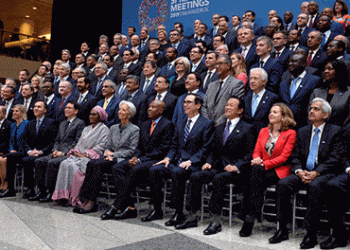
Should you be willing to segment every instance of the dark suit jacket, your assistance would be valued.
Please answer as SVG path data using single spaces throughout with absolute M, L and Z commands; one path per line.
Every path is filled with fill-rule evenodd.
M 172 94 L 168 91 L 163 100 L 165 104 L 165 108 L 162 115 L 165 119 L 171 120 L 173 116 L 174 111 L 178 98 Z M 141 104 L 141 105 L 138 124 L 140 124 L 148 120 L 148 109 L 151 102 L 157 98 L 157 94 L 154 94 L 144 100 Z
M 273 104 L 277 102 L 278 98 L 278 96 L 271 92 L 267 90 L 266 90 L 263 96 L 260 101 L 255 113 L 253 117 L 252 114 L 252 106 L 253 92 L 251 91 L 248 92 L 246 97 L 244 97 L 245 105 L 245 107 L 243 115 L 243 120 L 250 124 L 254 125 L 256 133 L 257 134 L 263 127 L 267 127 L 269 122 L 268 118 L 270 110 Z
M 211 75 L 206 86 L 204 86 L 205 82 L 204 83 L 205 79 L 206 75 L 207 75 L 207 70 L 205 73 L 204 71 L 201 75 L 203 83 L 202 84 L 200 87 L 200 91 L 204 92 L 205 94 L 210 84 L 211 83 L 219 79 L 219 75 L 218 75 L 215 70 L 215 73 Z
M 204 43 L 205 41 L 208 46 L 212 43 L 212 37 L 211 39 L 210 35 L 206 34 L 204 38 Z M 191 47 L 194 47 L 197 41 L 199 41 L 199 38 L 197 37 L 195 38 L 191 38 L 190 41 Z
M 96 105 L 96 98 L 90 93 L 88 93 L 79 105 L 80 105 L 80 108 L 77 117 L 81 119 L 85 122 L 86 125 L 90 124 L 89 117 L 90 112 L 92 108 Z M 76 97 L 79 98 L 79 96 Z M 77 100 L 78 102 L 78 99 Z
M 71 124 L 69 126 L 67 130 L 66 131 L 67 122 L 69 121 L 65 120 L 60 123 L 56 139 L 53 147 L 52 152 L 56 150 L 61 152 L 66 155 L 70 150 L 70 149 L 74 148 L 78 141 L 85 126 L 84 121 L 78 118 L 75 118 Z
M 176 75 L 175 66 L 173 65 L 169 70 L 168 68 L 168 64 L 165 64 L 161 69 L 160 73 L 159 75 L 167 77 L 169 79 L 174 76 Z
M 102 94 L 102 90 L 103 82 L 107 80 L 113 80 L 111 79 L 110 78 L 110 77 L 106 75 L 104 78 L 102 83 L 100 84 L 99 89 L 95 89 L 97 88 L 97 83 L 98 85 L 99 80 L 100 79 L 96 78 L 92 81 L 90 85 L 89 92 L 96 97 L 97 100 L 103 99 L 104 98 Z
M 106 123 L 105 124 L 109 127 L 116 123 L 116 121 L 118 118 L 117 111 L 120 100 L 120 99 L 113 95 L 112 99 L 109 102 L 105 110 L 108 115 L 108 119 Z M 96 105 L 102 107 L 104 106 L 105 99 L 102 99 L 98 101 Z
M 153 121 L 152 120 L 148 120 L 144 122 L 140 125 L 140 136 L 139 143 L 134 156 L 138 157 L 142 163 L 143 162 L 153 160 L 162 160 L 165 156 L 166 152 L 170 149 L 171 141 L 173 137 L 175 128 L 173 124 L 168 120 L 163 117 L 159 121 L 151 136 L 150 133 L 151 125 Z
M 33 111 L 35 103 L 37 100 L 38 99 L 33 96 L 30 103 L 28 104 L 27 115 L 27 120 L 29 121 L 35 119 L 35 116 Z M 24 105 L 24 100 L 23 96 L 20 96 L 18 100 L 19 103 Z
M 36 123 L 37 123 L 36 119 L 29 122 L 24 132 L 25 143 L 24 147 L 26 153 L 30 150 L 34 150 L 35 149 L 43 151 L 43 154 L 46 155 L 50 153 L 54 144 L 55 138 L 56 138 L 57 130 L 56 122 L 52 119 L 45 117 L 42 122 L 38 132 L 38 134 L 36 134 Z
M 308 107 L 309 102 L 311 94 L 315 88 L 319 86 L 321 82 L 321 78 L 308 74 L 307 73 L 301 82 L 299 87 L 296 91 L 292 99 L 290 99 L 290 90 L 291 78 L 287 80 L 281 82 L 280 86 L 280 90 L 279 94 L 282 101 L 287 104 L 294 114 L 294 118 L 297 123 L 298 129 L 302 126 L 307 124 L 307 116 L 308 112 L 306 107 Z
M 178 57 L 184 56 L 189 57 L 189 53 L 191 49 L 191 46 L 187 39 L 186 40 L 182 39 L 184 40 L 181 40 L 177 48 L 178 53 Z
M 267 89 L 274 93 L 278 93 L 279 85 L 280 82 L 282 77 L 283 71 L 282 66 L 278 63 L 277 59 L 276 61 L 273 57 L 270 57 L 263 66 L 263 69 L 267 72 L 268 76 L 268 81 L 266 85 L 266 89 Z M 259 62 L 253 65 L 252 68 L 258 68 L 259 66 Z
M 54 96 L 52 100 L 47 104 L 48 108 L 47 107 L 46 117 L 53 119 L 55 119 L 55 109 L 56 105 L 58 107 L 60 103 L 61 99 L 59 97 L 55 96 Z
M 76 102 L 77 100 L 77 96 L 72 93 L 65 101 L 61 109 L 59 107 L 61 103 L 61 97 L 59 101 L 55 103 L 54 112 L 55 112 L 54 119 L 59 123 L 66 119 L 65 115 L 64 110 L 69 100 L 70 101 Z
M 340 141 L 340 134 L 341 128 L 338 126 L 330 124 L 326 124 L 323 131 L 320 141 L 317 158 L 318 162 L 314 169 L 321 174 L 340 173 L 341 169 L 341 163 L 336 167 L 331 167 L 324 163 L 330 158 L 331 153 L 339 147 Z M 297 134 L 297 138 L 292 157 L 292 167 L 291 172 L 294 173 L 297 169 L 306 170 L 306 164 L 309 152 L 311 140 L 312 132 L 312 125 L 308 125 L 299 129 Z
M 323 72 L 323 69 L 326 63 L 327 57 L 327 56 L 326 52 L 319 49 L 315 55 L 309 66 L 317 69 L 321 72 Z
M 264 35 L 265 33 L 263 27 L 260 26 L 255 23 L 253 25 L 253 29 L 255 37 L 259 37 Z
M 331 33 L 326 42 L 322 48 L 323 51 L 326 51 L 329 43 L 335 38 L 335 36 L 339 35 L 331 31 Z
M 223 144 L 223 137 L 225 129 L 226 122 L 221 124 L 217 126 L 215 130 L 213 142 L 210 154 L 206 162 L 212 165 L 212 167 L 217 169 L 223 171 L 226 166 L 230 164 L 236 166 L 240 172 L 244 171 L 245 166 L 250 165 L 253 149 L 254 151 L 255 141 L 254 130 L 253 126 L 247 123 L 242 120 L 240 120 L 235 127 L 227 139 L 225 144 Z
M 146 95 L 148 97 L 156 93 L 155 89 L 154 88 L 155 83 L 157 79 L 157 76 L 155 75 L 145 91 L 143 91 L 144 86 L 146 82 L 146 78 L 144 78 L 144 79 L 140 81 L 139 91 L 140 91 Z
M 202 60 L 198 65 L 194 71 L 195 72 L 201 74 L 202 74 L 207 71 L 207 68 L 204 62 Z M 191 61 L 191 69 L 193 64 Z
M 188 119 L 184 119 L 175 125 L 175 133 L 172 142 L 171 147 L 166 157 L 168 157 L 172 163 L 177 164 L 179 160 L 184 161 L 190 160 L 194 166 L 200 167 L 204 164 L 208 155 L 209 151 L 213 138 L 215 128 L 213 122 L 201 116 L 200 115 L 198 119 L 193 126 L 187 138 L 186 143 L 184 140 L 184 130 Z
M 13 98 L 12 104 L 9 108 L 9 110 L 8 114 L 6 118 L 7 119 L 12 122 L 14 122 L 13 118 L 12 120 L 13 109 L 16 104 L 21 104 L 19 99 Z M 6 103 L 4 100 L 0 102 L 0 105 L 5 106 L 5 102 Z
M 259 62 L 259 58 L 256 53 L 256 47 L 253 43 L 247 54 L 245 60 L 247 72 L 249 72 L 249 71 L 255 63 Z M 241 47 L 237 49 L 234 52 L 242 53 L 242 49 Z
M 172 119 L 172 122 L 176 125 L 178 121 L 180 121 L 183 119 L 187 119 L 187 116 L 184 111 L 183 107 L 184 101 L 187 95 L 187 94 L 188 93 L 184 94 L 177 99 L 177 102 L 174 111 Z M 197 93 L 199 95 L 203 98 L 204 98 L 205 94 L 199 90 Z
M 287 69 L 288 70 L 289 59 L 293 53 L 293 52 L 286 47 L 285 48 L 282 53 L 277 60 L 275 57 L 276 57 L 276 51 L 271 53 L 271 56 L 276 59 L 281 66 L 284 73 Z
M 311 31 L 315 30 L 314 28 L 306 27 L 305 28 L 301 36 L 301 38 L 299 42 L 301 45 L 307 47 L 307 43 L 308 35 Z
M 0 153 L 6 154 L 9 150 L 9 145 L 11 133 L 10 135 L 11 127 L 11 125 L 12 123 L 6 119 L 5 119 L 2 124 L 0 128 L 0 139 L 1 137 L 0 144 Z

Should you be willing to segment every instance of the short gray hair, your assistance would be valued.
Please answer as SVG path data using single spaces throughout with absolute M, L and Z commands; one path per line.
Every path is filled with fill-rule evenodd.
M 121 105 L 125 104 L 126 105 L 129 107 L 129 111 L 132 117 L 136 114 L 137 110 L 136 112 L 136 108 L 135 106 L 132 102 L 124 100 L 123 100 L 119 103 L 119 107 L 120 109 Z
M 251 69 L 249 74 L 252 74 L 252 72 L 257 71 L 259 71 L 261 73 L 262 79 L 262 80 L 267 82 L 268 78 L 268 73 L 262 68 L 253 68 Z
M 315 98 L 311 101 L 311 104 L 315 102 L 322 102 L 322 104 L 321 108 L 324 113 L 328 113 L 329 115 L 330 116 L 332 112 L 332 108 L 330 104 L 325 100 L 322 98 L 317 97 Z

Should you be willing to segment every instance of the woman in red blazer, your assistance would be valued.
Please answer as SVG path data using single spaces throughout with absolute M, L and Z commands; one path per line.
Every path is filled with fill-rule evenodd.
M 276 103 L 271 108 L 269 116 L 269 126 L 260 130 L 259 134 L 253 154 L 253 160 L 251 161 L 252 169 L 247 189 L 244 195 L 243 208 L 241 216 L 244 221 L 243 226 L 239 233 L 241 237 L 247 237 L 251 235 L 255 219 L 261 220 L 261 211 L 264 199 L 264 192 L 267 187 L 276 183 L 281 179 L 289 175 L 291 166 L 289 164 L 288 160 L 292 153 L 296 138 L 296 132 L 292 128 L 297 124 L 294 120 L 292 111 L 284 103 Z

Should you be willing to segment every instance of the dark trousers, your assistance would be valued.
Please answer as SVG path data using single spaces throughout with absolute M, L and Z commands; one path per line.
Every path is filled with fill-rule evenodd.
M 117 209 L 124 210 L 127 206 L 134 207 L 135 200 L 131 197 L 131 193 L 135 190 L 138 185 L 148 179 L 149 175 L 149 168 L 158 161 L 148 161 L 142 162 L 138 164 L 131 168 L 130 168 L 129 164 L 127 160 L 121 162 L 114 165 L 112 169 L 112 173 L 115 180 L 118 185 L 119 189 L 119 194 L 113 204 Z
M 340 175 L 339 175 L 327 182 L 325 189 L 326 191 L 326 202 L 330 216 L 330 225 L 333 230 L 333 236 L 337 238 L 342 238 L 346 235 L 344 223 L 344 215 L 347 210 L 349 206 L 350 181 L 349 174 L 345 173 Z
M 279 222 L 281 227 L 285 227 L 290 220 L 291 210 L 291 205 L 290 201 L 292 195 L 301 189 L 306 188 L 308 193 L 308 208 L 305 217 L 304 221 L 304 225 L 310 235 L 316 235 L 321 205 L 323 204 L 322 199 L 324 197 L 326 185 L 328 181 L 332 179 L 336 175 L 332 174 L 323 175 L 316 178 L 308 184 L 304 184 L 301 180 L 301 178 L 295 174 L 293 174 L 284 178 L 279 181 L 276 188 L 277 198 L 277 219 Z
M 49 189 L 51 193 L 52 192 L 54 191 L 56 181 L 59 167 L 60 163 L 64 160 L 67 159 L 67 156 L 63 156 L 55 158 L 52 157 L 52 154 L 46 156 L 40 157 L 35 160 L 35 169 L 34 174 L 35 182 L 38 188 L 42 190 Z
M 6 176 L 6 180 L 8 183 L 8 188 L 13 190 L 14 188 L 14 179 L 16 172 L 16 164 L 23 162 L 21 161 L 22 159 L 25 155 L 24 153 L 16 152 L 14 153 L 9 153 L 3 156 L 7 158 L 7 164 L 6 168 L 7 168 Z
M 200 168 L 192 166 L 187 170 L 180 167 L 176 165 L 171 164 L 166 168 L 164 164 L 157 165 L 152 166 L 149 170 L 152 193 L 154 205 L 156 209 L 160 209 L 163 201 L 163 192 L 162 194 L 163 180 L 171 178 L 172 180 L 172 186 L 171 207 L 176 209 L 176 213 L 183 213 L 183 207 L 185 188 L 186 182 L 189 178 L 192 173 L 200 170 Z
M 104 172 L 105 173 L 111 173 L 112 166 L 117 162 L 116 160 L 108 161 L 110 160 L 100 159 L 96 159 L 88 162 L 84 181 L 81 188 L 79 193 L 79 197 L 82 202 L 89 201 L 95 201 L 97 197 L 100 190 L 102 180 Z
M 35 165 L 35 160 L 40 157 L 43 157 L 41 156 L 26 156 L 22 158 L 22 162 L 24 169 L 24 186 L 28 188 L 29 189 L 34 189 L 34 170 L 36 166 Z
M 240 214 L 240 218 L 248 222 L 253 222 L 256 220 L 261 221 L 261 210 L 263 205 L 264 199 L 264 193 L 267 187 L 275 184 L 280 180 L 276 173 L 274 169 L 266 170 L 263 166 L 254 165 L 251 170 L 251 173 L 249 179 L 249 184 L 244 194 L 243 202 L 242 206 L 242 210 Z

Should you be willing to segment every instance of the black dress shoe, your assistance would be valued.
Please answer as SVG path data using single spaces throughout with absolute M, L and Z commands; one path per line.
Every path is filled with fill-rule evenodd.
M 24 199 L 28 199 L 30 197 L 35 196 L 35 193 L 33 189 L 29 189 L 23 194 L 22 198 Z
M 102 220 L 108 220 L 113 219 L 115 214 L 117 214 L 117 212 L 118 212 L 116 208 L 112 207 L 104 213 L 101 217 Z
M 222 227 L 220 223 L 216 222 L 211 222 L 207 228 L 203 231 L 204 235 L 212 235 L 218 233 L 222 230 Z
M 43 192 L 39 191 L 36 195 L 29 197 L 28 198 L 29 201 L 37 201 L 45 197 L 46 197 L 47 193 L 45 192 Z
M 198 226 L 198 222 L 197 219 L 191 219 L 193 220 L 186 219 L 183 223 L 179 224 L 178 223 L 175 227 L 175 229 L 179 230 L 180 229 L 185 229 L 189 228 L 196 227 Z
M 253 229 L 254 223 L 255 222 L 249 222 L 245 221 L 240 231 L 239 232 L 240 237 L 249 237 L 251 234 Z
M 84 209 L 79 207 L 75 207 L 73 210 L 74 213 L 83 214 L 95 212 L 98 210 L 98 206 L 96 203 L 93 207 L 92 205 L 92 208 L 87 210 Z
M 332 249 L 340 247 L 346 247 L 347 245 L 347 241 L 346 237 L 342 238 L 335 238 L 331 236 L 328 239 L 320 244 L 320 248 L 323 249 Z
M 184 220 L 184 216 L 183 214 L 179 214 L 175 213 L 171 218 L 171 219 L 166 222 L 165 225 L 166 226 L 175 226 L 182 223 Z
M 0 195 L 0 198 L 13 197 L 17 196 L 16 195 L 16 192 L 14 190 L 6 189 L 7 190 L 3 190 Z
M 122 213 L 118 213 L 114 215 L 114 219 L 116 220 L 120 220 L 132 218 L 136 218 L 137 216 L 137 210 L 135 209 L 130 209 L 128 206 Z
M 288 240 L 289 238 L 288 234 L 288 230 L 286 229 L 280 229 L 276 231 L 273 237 L 270 238 L 269 241 L 272 245 L 273 244 L 279 243 L 285 240 Z
M 303 240 L 301 244 L 300 243 L 300 248 L 303 249 L 308 249 L 313 248 L 318 244 L 317 239 L 317 237 L 315 236 L 309 237 L 311 236 L 306 235 Z
M 147 222 L 156 220 L 163 219 L 163 211 L 161 210 L 152 210 L 150 214 L 145 217 L 141 218 L 142 223 L 143 222 Z
M 46 196 L 40 199 L 39 200 L 40 203 L 52 202 L 53 201 L 52 198 L 52 193 L 48 193 Z

